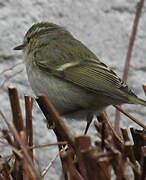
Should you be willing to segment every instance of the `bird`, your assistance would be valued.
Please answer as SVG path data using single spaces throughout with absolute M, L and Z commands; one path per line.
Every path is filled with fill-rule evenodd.
M 83 112 L 86 114 L 87 124 L 85 131 L 86 134 L 88 129 L 92 118 L 94 114 L 98 115 L 104 111 L 106 107 L 110 105 L 133 104 L 140 104 L 146 106 L 146 101 L 136 96 L 135 94 L 121 78 L 109 67 L 101 61 L 100 62 L 99 58 L 80 41 L 75 38 L 72 34 L 63 27 L 59 25 L 49 22 L 40 22 L 33 25 L 26 33 L 22 44 L 14 48 L 14 50 L 23 50 L 24 56 L 24 60 L 28 77 L 29 82 L 32 89 L 36 95 L 42 93 L 48 96 L 51 102 L 61 116 L 79 112 Z

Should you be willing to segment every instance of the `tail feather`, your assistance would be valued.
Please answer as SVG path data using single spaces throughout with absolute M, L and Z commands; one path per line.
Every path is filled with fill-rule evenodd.
M 142 99 L 137 97 L 138 96 L 129 96 L 128 98 L 130 102 L 130 103 L 135 104 L 140 104 L 146 106 L 146 101 Z

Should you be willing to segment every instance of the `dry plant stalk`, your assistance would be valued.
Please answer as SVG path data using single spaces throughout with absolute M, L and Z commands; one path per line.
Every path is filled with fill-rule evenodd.
M 144 0 L 139 0 L 138 4 L 137 2 L 137 7 L 134 21 L 133 23 L 133 27 L 131 35 L 129 42 L 129 44 L 126 58 L 125 62 L 125 66 L 124 70 L 123 79 L 125 82 L 127 81 L 129 68 L 132 54 L 133 49 L 136 37 L 138 27 L 140 18 L 142 13 L 142 9 L 144 5 Z M 120 113 L 116 108 L 115 123 L 115 129 L 117 133 L 119 133 L 120 119 Z
M 101 180 L 110 180 L 112 177 L 111 170 L 113 170 L 117 180 L 130 180 L 126 172 L 127 167 L 131 168 L 135 180 L 145 180 L 146 176 L 146 150 L 145 146 L 146 140 L 146 135 L 145 131 L 139 131 L 134 129 L 130 129 L 134 141 L 134 145 L 130 144 L 130 139 L 126 129 L 121 129 L 122 133 L 122 137 L 118 135 L 112 126 L 105 112 L 101 116 L 97 117 L 97 121 L 95 122 L 95 126 L 97 133 L 98 140 L 96 140 L 95 145 L 92 145 L 90 136 L 81 135 L 77 137 L 73 137 L 49 100 L 47 96 L 42 95 L 38 96 L 37 101 L 49 124 L 54 124 L 54 132 L 58 140 L 58 143 L 54 143 L 49 145 L 58 145 L 59 149 L 59 153 L 51 161 L 42 173 L 37 170 L 33 162 L 33 138 L 32 115 L 33 99 L 26 95 L 25 96 L 26 124 L 27 131 L 24 125 L 17 89 L 12 87 L 9 88 L 9 93 L 13 118 L 13 124 L 10 124 L 2 112 L 0 110 L 0 114 L 10 130 L 2 130 L 4 138 L 12 149 L 12 154 L 6 157 L 0 158 L 1 163 L 0 168 L 0 179 L 21 179 L 36 180 L 44 178 L 47 172 L 59 154 L 62 165 L 62 170 L 65 180 Z M 13 137 L 11 137 L 8 131 L 12 132 Z M 41 145 L 36 148 L 45 146 L 46 145 Z M 142 123 L 141 127 L 145 127 Z

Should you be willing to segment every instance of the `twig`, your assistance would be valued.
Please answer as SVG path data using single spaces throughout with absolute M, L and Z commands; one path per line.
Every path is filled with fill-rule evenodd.
M 135 18 L 134 21 L 133 28 L 131 36 L 129 43 L 129 45 L 126 59 L 125 64 L 124 72 L 123 76 L 123 80 L 126 82 L 127 80 L 129 68 L 131 58 L 132 52 L 133 49 L 136 36 L 138 25 L 142 11 L 143 6 L 144 4 L 144 0 L 140 0 L 139 4 L 138 2 Z M 115 128 L 116 132 L 120 133 L 119 132 L 120 116 L 120 112 L 116 110 L 115 121 Z
M 145 146 L 146 144 L 146 142 L 145 131 L 137 130 L 133 129 L 135 128 L 130 128 L 130 129 L 132 136 L 134 144 L 133 147 L 136 160 L 137 160 L 140 164 L 143 157 L 142 150 L 141 151 L 142 146 Z
M 5 117 L 1 111 L 0 112 L 0 113 L 8 127 L 14 136 L 17 144 L 19 145 L 19 148 L 20 146 L 23 152 L 24 157 L 23 157 L 27 162 L 29 165 L 31 173 L 30 171 L 30 173 L 31 177 L 35 177 L 39 180 L 40 178 L 40 176 L 38 172 L 35 168 L 29 155 L 26 148 L 22 143 L 22 141 L 14 125 L 8 122 L 8 121 Z M 22 131 L 21 132 L 22 134 Z
M 126 59 L 124 72 L 123 79 L 126 83 L 128 76 L 128 72 L 131 58 L 132 52 L 134 46 L 135 38 L 136 40 L 136 35 L 138 27 L 138 24 L 141 16 L 142 10 L 144 4 L 144 0 L 140 0 L 137 5 L 137 8 L 135 17 L 134 21 L 133 28 L 131 36 L 129 43 L 129 45 Z
M 137 124 L 145 129 L 146 129 L 146 126 L 135 118 L 127 112 L 123 110 L 120 106 L 113 106 L 116 108 L 121 112 L 128 117 Z
M 15 73 L 10 76 L 7 77 L 0 86 L 1 89 L 7 81 L 8 82 L 11 78 L 12 78 L 18 74 L 24 71 L 24 69 L 21 69 L 21 70 Z
M 7 129 L 3 129 L 2 132 L 4 134 L 5 138 L 10 145 L 13 145 L 13 142 L 9 134 L 8 135 L 8 130 Z
M 12 149 L 15 154 L 15 155 L 16 155 L 21 158 L 22 158 L 22 156 L 21 152 L 12 145 L 1 140 L 0 139 L 0 143 L 4 144 L 4 145 L 8 146 Z M 1 158 L 0 157 L 0 162 L 1 160 L 4 161 L 7 159 L 5 158 L 11 158 L 14 154 L 10 154 L 12 155 L 5 156 Z M 1 112 L 0 110 L 0 114 L 1 116 Z
M 52 158 L 52 159 L 46 168 L 42 171 L 41 176 L 44 177 L 48 171 L 49 169 L 57 158 L 59 158 L 57 157 L 69 147 L 67 146 L 65 146 L 65 147 L 60 150 L 60 151 L 56 153 L 55 157 Z
M 28 149 L 34 149 L 46 147 L 57 145 L 67 145 L 67 143 L 65 140 L 64 142 L 60 142 L 45 144 L 35 145 L 30 147 L 30 146 L 26 149 L 30 150 Z M 7 146 L 11 147 L 12 150 L 21 158 L 22 158 L 22 153 L 21 155 L 22 150 L 20 150 L 22 149 L 18 150 L 13 146 L 12 146 L 9 144 L 1 140 L 0 141 L 1 143 Z M 14 153 L 11 153 L 11 154 L 1 157 L 0 156 L 0 161 L 6 161 L 6 159 L 8 159 L 9 157 L 9 159 L 13 157 L 14 155 Z M 1 112 L 0 110 L 0 114 L 1 116 Z
M 13 122 L 15 126 L 19 133 L 21 130 L 25 130 L 24 129 L 22 114 L 21 109 L 19 101 L 18 93 L 16 88 L 12 87 L 9 86 L 8 89 L 9 95 L 11 106 L 13 117 Z
M 77 150 L 76 154 L 77 153 L 79 168 L 81 174 L 83 178 L 83 179 L 88 180 L 89 176 L 88 178 L 89 174 L 88 175 L 86 165 L 83 160 L 83 155 L 82 153 L 89 150 L 91 147 L 91 140 L 89 136 L 79 136 L 75 138 L 75 144 L 77 148 L 78 146 Z
M 99 119 L 100 117 L 101 122 L 104 122 L 108 125 L 114 136 L 116 141 L 118 142 L 118 144 L 122 146 L 123 145 L 123 141 L 120 137 L 116 132 L 113 127 L 111 123 L 108 119 L 106 112 L 102 113 L 100 116 L 96 117 Z
M 32 118 L 32 110 L 34 99 L 26 95 L 24 96 L 25 100 L 25 104 L 26 120 L 26 131 L 27 141 L 29 146 L 33 146 L 33 133 Z M 33 149 L 30 150 L 30 155 L 33 161 Z
M 29 147 L 30 149 L 34 148 L 33 149 L 46 147 L 60 145 L 67 145 L 67 141 L 61 141 L 63 142 L 58 142 L 46 144 L 34 145 L 33 147 Z
M 61 119 L 59 115 L 56 111 L 52 104 L 50 102 L 48 98 L 48 96 L 43 95 L 39 95 L 37 99 L 36 99 L 38 104 L 40 107 L 45 116 L 48 121 L 48 125 L 49 124 L 55 123 L 55 126 L 53 130 L 55 133 L 57 137 L 57 139 L 58 137 L 60 142 L 60 140 L 63 141 L 68 141 L 69 145 L 71 145 L 73 149 L 75 148 L 73 139 L 66 126 L 64 123 Z
M 146 146 L 142 148 L 143 153 L 143 157 L 142 168 L 142 173 L 141 180 L 145 180 L 146 178 Z
M 63 161 L 65 165 L 64 170 L 65 172 L 63 173 L 67 175 L 66 180 L 84 180 L 77 168 L 75 163 L 74 162 L 73 158 L 73 154 L 71 150 L 67 150 L 63 155 L 62 153 L 62 157 L 61 155 Z

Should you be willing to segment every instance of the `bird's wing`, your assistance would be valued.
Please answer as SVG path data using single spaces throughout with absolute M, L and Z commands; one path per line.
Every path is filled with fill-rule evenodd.
M 35 62 L 38 67 L 49 73 L 57 77 L 65 80 L 89 91 L 94 93 L 101 94 L 112 97 L 116 99 L 123 100 L 123 102 L 128 102 L 127 94 L 128 95 L 135 96 L 135 94 L 129 90 L 126 84 L 107 66 L 103 63 L 89 50 L 82 44 L 82 50 L 78 45 L 78 41 L 73 42 L 73 43 L 69 42 L 67 45 L 67 41 L 59 46 L 59 48 L 57 44 L 54 44 L 48 47 L 42 49 L 38 52 L 36 53 Z M 73 44 L 76 43 L 76 45 Z
M 48 63 L 43 64 L 42 61 L 37 63 L 40 68 L 49 73 L 59 78 L 63 79 L 89 91 L 94 93 L 103 95 L 117 99 L 119 99 L 119 101 L 128 102 L 127 94 L 134 96 L 135 96 L 134 93 L 129 90 L 127 85 L 109 68 L 104 64 L 94 59 L 89 59 L 91 60 L 85 60 L 81 62 L 71 62 L 60 65 L 62 66 L 56 67 L 55 66 Z

